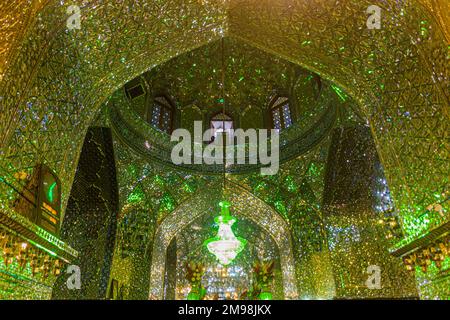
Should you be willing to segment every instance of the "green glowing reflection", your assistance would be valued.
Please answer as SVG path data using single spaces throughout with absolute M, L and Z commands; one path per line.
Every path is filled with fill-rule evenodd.
M 221 206 L 221 214 L 213 220 L 220 226 L 216 236 L 205 241 L 205 246 L 207 247 L 208 251 L 215 255 L 219 262 L 220 263 L 225 266 L 229 265 L 245 247 L 247 240 L 240 237 L 235 236 L 231 228 L 233 224 L 237 221 L 236 218 L 231 216 L 229 212 L 230 203 L 226 201 L 223 201 L 218 204 Z

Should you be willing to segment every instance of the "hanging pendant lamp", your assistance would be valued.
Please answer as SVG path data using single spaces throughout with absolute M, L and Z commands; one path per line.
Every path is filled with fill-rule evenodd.
M 222 201 L 218 204 L 221 208 L 221 214 L 214 219 L 215 223 L 219 226 L 218 232 L 216 236 L 205 241 L 205 246 L 207 247 L 208 251 L 215 255 L 220 264 L 225 266 L 229 265 L 244 248 L 248 240 L 235 236 L 232 230 L 232 225 L 237 221 L 236 218 L 231 216 L 229 211 L 230 203 L 227 201 Z M 225 98 L 225 70 L 224 47 L 224 40 L 222 37 L 221 42 L 221 63 L 222 67 L 221 86 L 222 93 L 223 113 L 225 116 L 225 107 L 226 103 Z M 224 147 L 223 152 L 223 193 L 225 193 L 225 185 L 226 179 L 225 175 L 226 171 L 225 142 L 224 140 L 222 146 Z M 222 127 L 226 127 L 224 123 Z
M 215 255 L 220 264 L 226 266 L 230 264 L 244 248 L 248 240 L 235 236 L 231 228 L 233 224 L 237 221 L 235 217 L 231 216 L 229 212 L 230 203 L 226 201 L 221 201 L 219 204 L 221 208 L 221 214 L 213 219 L 219 226 L 218 232 L 216 236 L 205 241 L 205 244 L 209 252 Z

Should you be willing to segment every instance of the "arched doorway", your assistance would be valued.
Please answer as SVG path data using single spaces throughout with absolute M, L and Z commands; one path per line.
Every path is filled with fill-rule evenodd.
M 295 268 L 289 229 L 285 222 L 272 208 L 243 189 L 233 190 L 228 189 L 227 193 L 229 196 L 228 200 L 233 204 L 233 211 L 240 216 L 248 218 L 265 230 L 274 240 L 278 248 L 280 255 L 280 261 L 283 277 L 282 281 L 283 285 L 285 299 L 296 299 L 298 295 L 295 277 Z M 212 194 L 220 195 L 220 192 L 211 192 L 211 187 L 207 190 L 197 194 L 179 207 L 166 218 L 158 228 L 154 238 L 152 256 L 152 263 L 150 279 L 150 299 L 161 299 L 163 296 L 165 265 L 166 261 L 166 251 L 174 236 L 185 227 L 198 217 L 202 216 L 209 211 L 209 202 Z M 214 188 L 220 190 L 220 184 Z M 191 209 L 194 204 L 196 209 Z

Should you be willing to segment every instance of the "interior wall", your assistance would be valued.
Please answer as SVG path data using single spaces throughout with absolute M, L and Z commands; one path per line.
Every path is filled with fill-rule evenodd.
M 68 243 L 79 252 L 79 257 L 72 263 L 80 268 L 81 284 L 80 290 L 70 290 L 66 284 L 68 276 L 64 269 L 53 288 L 53 299 L 102 299 L 106 298 L 116 237 L 117 219 L 119 213 L 118 190 L 115 161 L 111 131 L 109 128 L 91 127 L 88 131 L 78 165 L 73 187 L 70 193 L 66 216 L 61 229 L 61 238 Z
M 324 78 L 332 80 L 357 100 L 369 121 L 377 149 L 387 177 L 394 201 L 400 213 L 405 235 L 412 238 L 443 222 L 437 215 L 428 224 L 423 225 L 418 217 L 424 212 L 427 205 L 436 202 L 435 196 L 443 202 L 442 190 L 448 190 L 448 158 L 442 156 L 448 150 L 447 135 L 449 121 L 441 121 L 448 118 L 449 93 L 449 64 L 445 62 L 448 50 L 442 31 L 427 11 L 416 1 L 359 1 L 336 6 L 334 2 L 320 1 L 270 1 L 239 0 L 232 3 L 230 11 L 230 34 L 259 47 L 317 72 Z M 366 29 L 367 14 L 363 14 L 369 6 L 376 4 L 383 10 L 383 27 L 379 30 Z M 427 150 L 432 150 L 438 157 L 432 158 Z M 433 81 L 433 75 L 440 75 L 440 81 Z M 444 205 L 447 213 L 445 221 L 448 217 L 448 200 Z M 271 21 L 269 29 L 267 21 Z
M 0 84 L 3 99 L 4 111 L 0 115 L 1 150 L 0 169 L 3 176 L 15 185 L 20 183 L 14 179 L 14 172 L 29 171 L 36 163 L 44 162 L 54 169 L 63 182 L 63 198 L 67 201 L 75 173 L 76 163 L 88 126 L 97 113 L 100 104 L 113 91 L 151 66 L 206 42 L 219 37 L 229 29 L 230 33 L 273 53 L 300 64 L 339 84 L 360 103 L 362 110 L 368 115 L 379 154 L 385 170 L 396 206 L 400 211 L 403 229 L 406 235 L 413 238 L 448 219 L 448 202 L 444 203 L 445 217 L 431 218 L 429 223 L 421 224 L 418 218 L 427 206 L 448 189 L 448 161 L 446 157 L 448 124 L 448 96 L 448 47 L 438 23 L 417 1 L 376 1 L 386 15 L 383 28 L 378 31 L 365 30 L 366 15 L 362 14 L 373 1 L 350 2 L 336 10 L 334 2 L 318 1 L 275 1 L 233 0 L 227 13 L 221 5 L 210 4 L 203 6 L 196 0 L 182 3 L 186 14 L 180 19 L 179 10 L 180 3 L 169 1 L 160 7 L 149 4 L 144 8 L 92 2 L 81 9 L 83 13 L 89 11 L 89 16 L 83 16 L 83 27 L 80 32 L 67 33 L 64 26 L 66 20 L 65 7 L 54 1 L 42 10 L 41 19 L 29 28 L 17 54 L 4 75 Z M 156 12 L 168 22 L 164 25 L 152 24 Z M 0 201 L 7 206 L 9 200 L 2 196 Z M 7 191 L 2 184 L 0 194 L 6 195 Z M 125 36 L 120 30 L 131 30 Z
M 405 299 L 418 297 L 414 276 L 406 270 L 402 263 L 401 259 L 390 256 L 389 249 L 397 239 L 392 234 L 388 236 L 388 230 L 379 222 L 391 217 L 395 222 L 398 217 L 392 216 L 392 211 L 386 208 L 386 204 L 378 206 L 382 190 L 374 188 L 377 182 L 385 178 L 381 171 L 376 170 L 379 160 L 369 129 L 366 125 L 335 128 L 329 153 L 323 200 L 324 222 L 327 233 L 327 244 L 336 287 L 336 299 L 369 298 L 392 298 Z M 371 268 L 377 268 L 380 272 L 380 280 L 379 285 L 374 281 L 367 284 L 374 272 Z

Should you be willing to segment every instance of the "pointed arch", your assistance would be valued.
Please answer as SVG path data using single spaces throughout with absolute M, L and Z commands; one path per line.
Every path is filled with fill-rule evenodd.
M 233 214 L 238 217 L 240 216 L 245 217 L 251 220 L 269 234 L 274 240 L 279 250 L 282 275 L 282 280 L 285 299 L 296 299 L 298 297 L 295 273 L 295 266 L 290 233 L 288 226 L 281 216 L 268 205 L 261 200 L 255 197 L 245 189 L 233 186 L 233 188 L 227 188 L 226 193 L 232 204 Z M 149 298 L 152 299 L 163 299 L 164 278 L 166 254 L 167 249 L 173 238 L 182 230 L 194 220 L 209 212 L 211 201 L 211 196 L 216 194 L 216 202 L 220 201 L 221 189 L 221 184 L 219 183 L 199 193 L 181 205 L 165 219 L 163 221 L 156 231 L 153 243 Z

